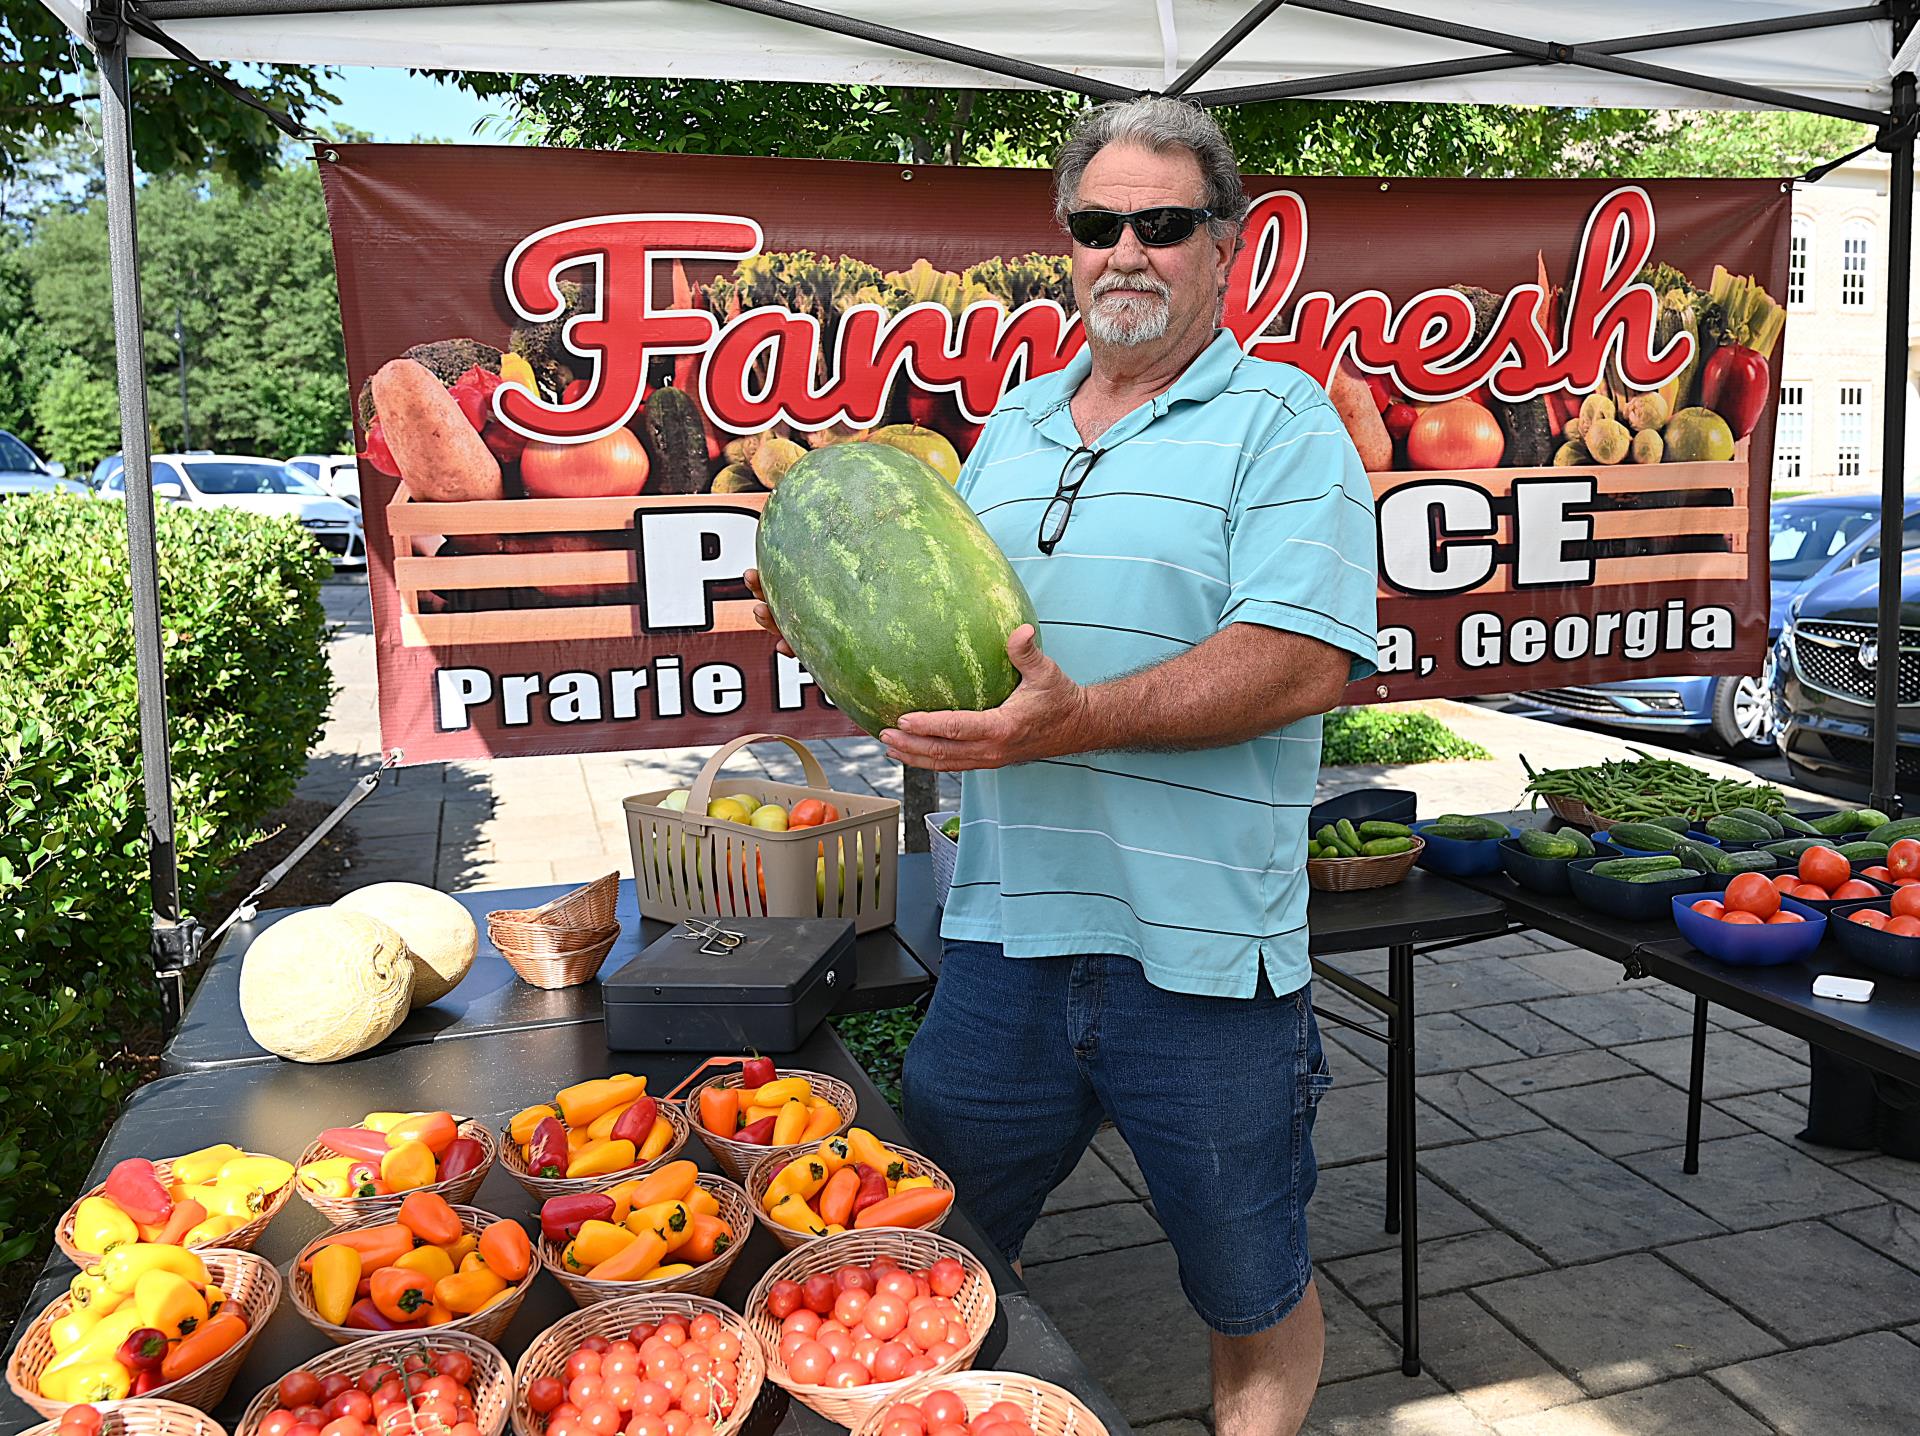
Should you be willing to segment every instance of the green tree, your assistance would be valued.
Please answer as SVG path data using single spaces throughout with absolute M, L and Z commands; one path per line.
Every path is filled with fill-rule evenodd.
M 69 355 L 54 367 L 40 390 L 34 406 L 35 432 L 48 457 L 65 464 L 71 473 L 83 473 L 120 447 L 119 413 L 115 385 L 91 375 L 84 361 Z

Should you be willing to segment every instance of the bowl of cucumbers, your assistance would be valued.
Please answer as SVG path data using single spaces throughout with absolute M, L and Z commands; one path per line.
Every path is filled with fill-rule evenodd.
M 1402 881 L 1426 845 L 1407 825 L 1383 820 L 1370 820 L 1356 824 L 1346 818 L 1322 826 L 1309 835 L 1307 871 L 1310 886 L 1321 891 L 1348 891 L 1388 886 Z
M 1762 855 L 1726 854 L 1677 836 L 1677 850 L 1662 854 L 1613 858 L 1576 859 L 1567 865 L 1571 894 L 1585 906 L 1628 921 L 1652 922 L 1666 919 L 1671 913 L 1670 899 L 1677 894 L 1721 891 L 1736 871 L 1770 869 L 1773 860 Z M 1723 858 L 1729 871 L 1719 871 Z
M 1549 895 L 1564 895 L 1570 892 L 1568 869 L 1571 861 L 1582 858 L 1623 856 L 1619 851 L 1602 842 L 1598 843 L 1577 827 L 1564 827 L 1551 831 L 1541 828 L 1522 828 L 1516 837 L 1499 840 L 1497 845 L 1503 869 L 1516 884 L 1531 891 Z
M 1425 848 L 1418 860 L 1420 866 L 1450 876 L 1485 875 L 1500 871 L 1502 866 L 1499 844 L 1504 840 L 1518 837 L 1518 830 L 1488 818 L 1456 814 L 1445 814 L 1437 818 L 1413 823 L 1412 832 L 1425 841 Z

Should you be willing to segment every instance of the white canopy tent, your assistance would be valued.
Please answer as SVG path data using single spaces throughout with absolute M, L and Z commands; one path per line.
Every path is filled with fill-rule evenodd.
M 1553 6 L 1517 0 L 1437 0 L 1410 11 L 1351 0 L 1048 0 L 828 0 L 828 9 L 784 0 L 41 0 L 95 51 L 101 70 L 112 273 L 152 881 L 156 969 L 173 977 L 196 957 L 199 926 L 179 912 L 155 564 L 128 97 L 128 56 L 502 71 L 968 87 L 1051 87 L 1112 99 L 1147 92 L 1181 94 L 1208 106 L 1302 97 L 1606 107 L 1771 107 L 1833 115 L 1872 125 L 1892 157 L 1884 387 L 1883 524 L 1897 531 L 1904 503 L 1909 278 L 1920 0 L 1845 5 L 1826 0 L 1570 0 Z M 1879 665 L 1873 791 L 1875 806 L 1898 809 L 1894 767 L 1898 663 Z M 1880 653 L 1899 652 L 1900 548 L 1881 544 Z

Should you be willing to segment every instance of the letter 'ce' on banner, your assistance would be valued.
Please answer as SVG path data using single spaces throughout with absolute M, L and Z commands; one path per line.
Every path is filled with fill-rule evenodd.
M 1046 176 L 1037 172 L 477 147 L 339 145 L 322 168 L 338 268 L 370 558 L 383 741 L 411 761 L 716 743 L 754 728 L 825 737 L 853 731 L 805 672 L 753 626 L 743 580 L 768 492 L 805 448 L 878 434 L 953 474 L 1004 391 L 1069 361 L 1083 343 Z M 1777 181 L 1399 181 L 1258 179 L 1222 320 L 1255 356 L 1297 365 L 1328 387 L 1371 476 L 1377 510 L 1381 676 L 1350 688 L 1349 701 L 1473 694 L 1670 674 L 1758 672 L 1765 644 L 1770 453 L 1777 405 L 1790 196 Z

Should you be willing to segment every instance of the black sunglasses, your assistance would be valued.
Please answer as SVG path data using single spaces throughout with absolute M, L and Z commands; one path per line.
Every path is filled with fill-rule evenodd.
M 1159 206 L 1125 213 L 1095 209 L 1072 211 L 1067 218 L 1067 228 L 1076 242 L 1089 248 L 1103 250 L 1115 247 L 1119 242 L 1123 228 L 1131 227 L 1139 242 L 1148 247 L 1169 247 L 1185 242 L 1202 223 L 1214 217 L 1209 209 L 1172 206 Z
M 1095 464 L 1104 451 L 1090 446 L 1074 449 L 1068 457 L 1058 480 L 1055 494 L 1044 511 L 1040 522 L 1037 545 L 1042 554 L 1050 556 L 1064 536 L 1075 500 Z

